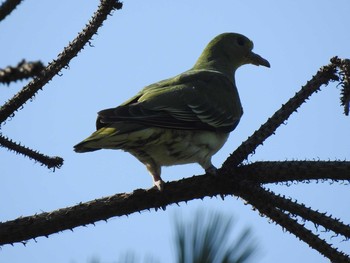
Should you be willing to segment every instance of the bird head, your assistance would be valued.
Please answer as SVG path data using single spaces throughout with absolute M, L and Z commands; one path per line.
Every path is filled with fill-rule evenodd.
M 254 46 L 253 42 L 249 39 L 243 35 L 236 33 L 224 33 L 217 36 L 212 40 L 208 44 L 195 64 L 194 68 L 208 68 L 232 75 L 237 68 L 245 64 L 261 65 L 266 67 L 270 67 L 270 63 L 268 61 L 252 51 Z

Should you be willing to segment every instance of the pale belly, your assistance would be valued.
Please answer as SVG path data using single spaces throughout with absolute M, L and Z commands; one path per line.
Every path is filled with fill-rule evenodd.
M 132 154 L 142 162 L 146 164 L 154 162 L 159 166 L 166 166 L 191 163 L 198 163 L 205 169 L 211 166 L 211 157 L 219 150 L 220 150 L 228 138 L 229 134 L 206 131 L 198 131 L 176 130 L 153 128 L 152 131 L 146 132 L 150 135 L 145 137 L 145 130 L 139 138 L 142 140 L 135 140 L 135 145 L 137 141 L 138 146 L 131 149 L 124 149 Z M 137 137 L 135 133 L 133 135 L 134 139 Z

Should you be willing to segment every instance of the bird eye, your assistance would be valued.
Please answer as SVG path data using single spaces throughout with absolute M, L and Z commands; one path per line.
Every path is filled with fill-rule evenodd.
M 244 46 L 245 42 L 245 39 L 241 37 L 238 37 L 237 40 L 237 44 L 240 46 Z

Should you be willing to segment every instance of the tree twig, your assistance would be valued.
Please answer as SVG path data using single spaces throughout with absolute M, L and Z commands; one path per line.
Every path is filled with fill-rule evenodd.
M 20 4 L 22 0 L 7 0 L 3 2 L 0 7 L 0 21 L 4 20 L 5 18 L 6 17 Z
M 0 134 L 0 146 L 5 147 L 17 153 L 17 154 L 21 154 L 30 158 L 46 166 L 50 169 L 60 168 L 63 164 L 63 160 L 62 158 L 57 156 L 53 157 L 48 156 L 21 145 L 21 144 L 14 142 Z
M 23 60 L 15 67 L 13 67 L 9 66 L 3 69 L 0 69 L 0 83 L 3 83 L 8 84 L 12 82 L 25 79 L 39 75 L 39 74 L 44 67 L 43 63 L 41 61 L 31 62 L 27 62 Z
M 293 215 L 300 216 L 303 220 L 307 220 L 314 223 L 315 225 L 319 225 L 323 226 L 326 230 L 330 230 L 337 234 L 341 234 L 348 239 L 350 238 L 350 226 L 343 223 L 339 220 L 326 215 L 326 213 L 321 213 L 296 202 L 284 196 L 277 195 L 271 191 L 266 189 L 263 190 L 255 184 L 251 184 L 247 185 L 249 181 L 247 181 L 245 189 L 249 190 L 249 194 L 252 195 L 251 199 L 264 200 L 264 202 L 268 203 L 279 209 L 283 211 L 287 211 Z
M 342 86 L 341 97 L 341 104 L 344 108 L 344 113 L 347 117 L 349 115 L 350 103 L 350 60 L 348 59 L 340 60 L 340 62 L 338 58 L 338 62 L 340 70 L 341 86 Z
M 34 96 L 39 89 L 40 89 L 57 74 L 66 66 L 67 66 L 71 59 L 75 57 L 79 52 L 97 31 L 112 10 L 122 8 L 122 4 L 116 0 L 101 0 L 100 6 L 88 24 L 68 46 L 64 48 L 62 52 L 58 55 L 57 59 L 52 61 L 41 73 L 39 76 L 34 79 L 17 94 L 0 108 L 0 125 L 10 116 L 16 111 L 27 101 Z
M 324 240 L 320 238 L 309 230 L 307 229 L 289 216 L 274 206 L 274 204 L 269 203 L 269 199 L 266 199 L 266 191 L 260 187 L 253 185 L 248 182 L 244 182 L 246 187 L 242 187 L 243 191 L 238 195 L 248 202 L 260 212 L 270 218 L 275 222 L 288 231 L 293 234 L 300 239 L 329 259 L 333 262 L 350 262 L 350 257 L 334 248 Z M 249 189 L 249 191 L 245 190 Z

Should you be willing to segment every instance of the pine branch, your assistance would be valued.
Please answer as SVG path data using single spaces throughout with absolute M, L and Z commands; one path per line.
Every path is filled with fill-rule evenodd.
M 3 2 L 0 7 L 0 21 L 4 20 L 6 16 L 7 16 L 23 1 L 21 0 L 7 0 Z
M 265 140 L 275 132 L 277 128 L 287 120 L 293 112 L 297 111 L 297 110 L 313 93 L 318 91 L 322 85 L 327 85 L 330 80 L 338 80 L 337 71 L 337 65 L 332 62 L 330 64 L 321 68 L 311 80 L 307 82 L 305 86 L 302 87 L 300 91 L 296 93 L 294 97 L 290 99 L 287 103 L 282 105 L 280 109 L 274 113 L 274 115 L 270 118 L 256 131 L 233 152 L 227 159 L 222 166 L 235 167 L 243 162 L 249 155 L 253 153 L 259 145 L 262 145 Z M 336 58 L 332 58 L 331 61 L 335 59 Z
M 62 158 L 57 156 L 53 157 L 50 157 L 46 155 L 40 153 L 36 151 L 21 145 L 21 144 L 14 142 L 0 134 L 0 146 L 5 147 L 17 153 L 17 154 L 21 154 L 42 164 L 46 166 L 50 169 L 60 168 L 63 164 L 63 160 Z
M 0 83 L 8 84 L 15 81 L 26 79 L 39 75 L 41 71 L 44 67 L 43 63 L 39 61 L 33 62 L 27 62 L 23 60 L 15 67 L 13 67 L 9 66 L 3 69 L 0 69 Z
M 67 66 L 71 59 L 75 57 L 97 31 L 109 14 L 115 9 L 122 9 L 122 4 L 116 0 L 101 0 L 100 6 L 88 24 L 68 46 L 58 55 L 57 59 L 52 61 L 41 73 L 39 76 L 34 79 L 17 94 L 0 108 L 0 125 L 10 116 L 11 116 L 25 103 L 31 98 L 47 83 L 66 66 Z

